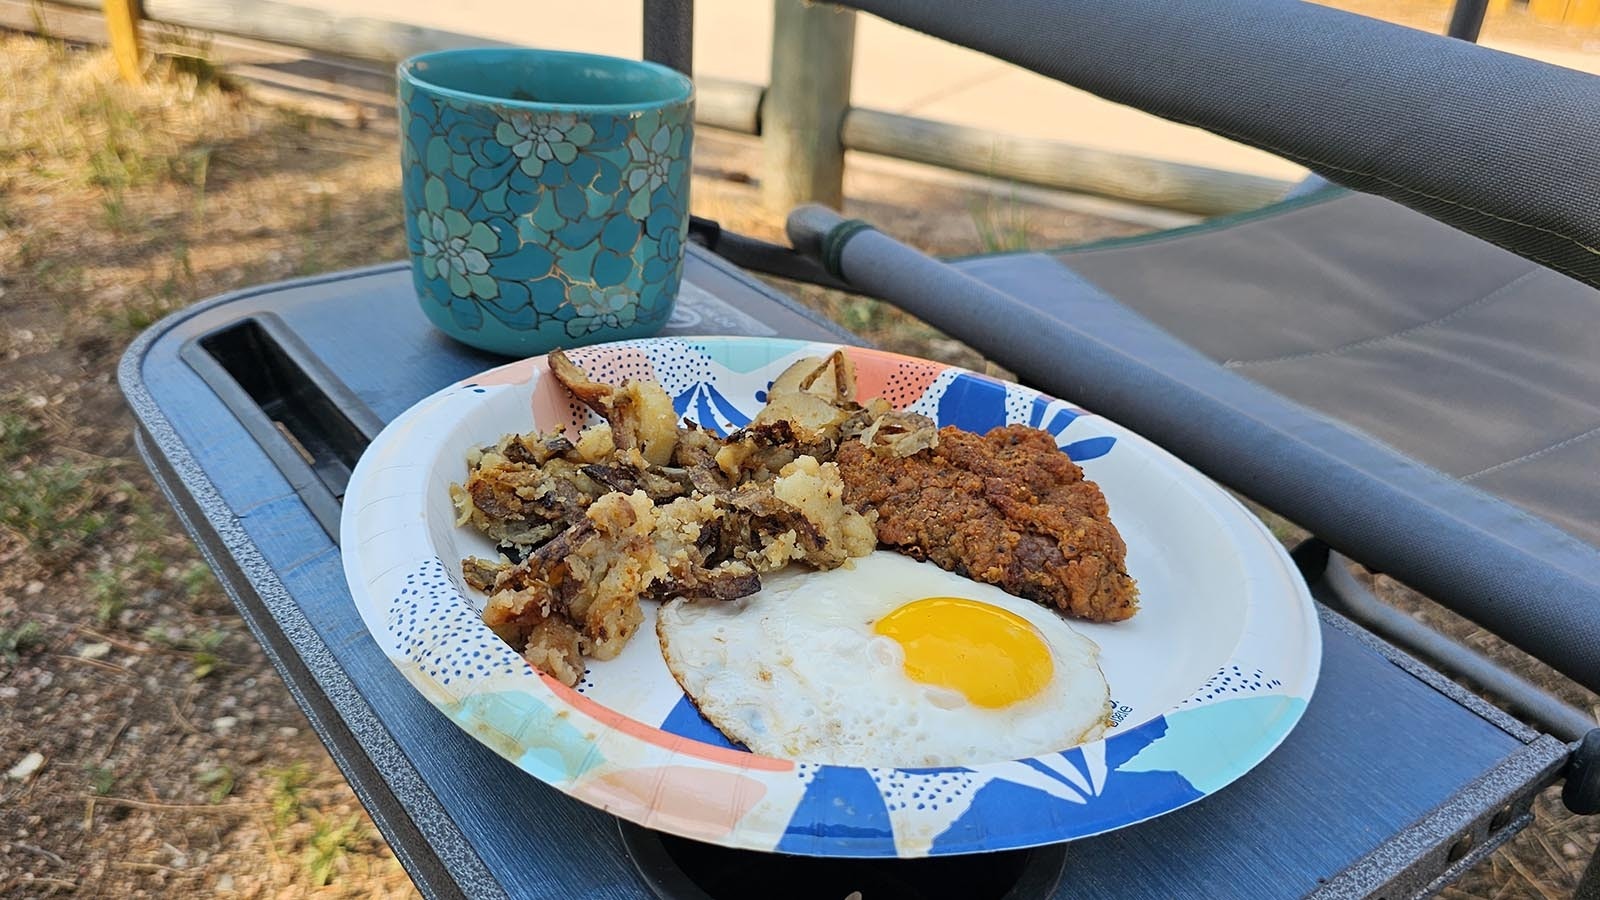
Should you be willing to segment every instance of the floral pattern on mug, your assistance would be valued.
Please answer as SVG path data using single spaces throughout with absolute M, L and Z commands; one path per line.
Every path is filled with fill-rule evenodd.
M 693 99 L 636 112 L 547 111 L 438 94 L 401 78 L 400 99 L 407 234 L 417 292 L 435 321 L 472 333 L 511 330 L 556 346 L 654 333 L 667 322 L 680 283 L 692 137 Z

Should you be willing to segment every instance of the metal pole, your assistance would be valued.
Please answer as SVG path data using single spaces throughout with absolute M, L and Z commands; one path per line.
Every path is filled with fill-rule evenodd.
M 1447 32 L 1448 36 L 1470 42 L 1477 42 L 1488 4 L 1488 0 L 1456 0 Z
M 1573 900 L 1600 900 L 1600 847 L 1594 852 L 1574 892 Z
M 110 46 L 120 74 L 124 81 L 131 84 L 143 83 L 140 55 L 140 45 L 138 25 L 141 16 L 138 0 L 104 0 L 102 5 Z
M 643 55 L 646 60 L 663 64 L 692 77 L 693 71 L 693 22 L 694 0 L 643 0 Z
M 1305 573 L 1317 598 L 1383 638 L 1418 656 L 1445 675 L 1467 679 L 1488 694 L 1502 699 L 1513 714 L 1564 741 L 1577 741 L 1596 727 L 1591 715 L 1570 705 L 1471 648 L 1461 644 L 1379 600 L 1348 571 L 1348 560 L 1312 538 L 1294 549 L 1296 563 L 1314 569 Z M 1315 565 L 1319 557 L 1327 559 L 1324 567 Z

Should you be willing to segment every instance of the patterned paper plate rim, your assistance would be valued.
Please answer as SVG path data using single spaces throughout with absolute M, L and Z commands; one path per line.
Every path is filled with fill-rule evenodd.
M 1158 447 L 1105 419 L 1023 387 L 953 367 L 878 351 L 845 347 L 858 369 L 859 391 L 975 432 L 1011 422 L 1043 427 L 1100 484 L 1129 547 L 1129 569 L 1141 584 L 1142 612 L 1128 623 L 1077 627 L 1100 643 L 1118 726 L 1097 742 L 1027 759 L 936 769 L 858 768 L 766 758 L 732 746 L 693 711 L 661 663 L 649 621 L 619 658 L 592 666 L 576 690 L 540 675 L 478 619 L 484 598 L 464 588 L 458 565 L 463 554 L 489 552 L 488 541 L 455 527 L 446 487 L 465 476 L 464 453 L 507 432 L 579 426 L 589 420 L 535 357 L 491 370 L 422 400 L 388 426 L 365 452 L 346 489 L 341 536 L 348 587 L 374 639 L 415 688 L 459 726 L 526 772 L 578 799 L 653 829 L 729 846 L 808 855 L 898 857 L 990 851 L 1064 841 L 1120 828 L 1177 809 L 1227 786 L 1264 759 L 1298 722 L 1315 686 L 1321 659 L 1320 628 L 1308 591 L 1278 541 L 1231 496 Z M 742 425 L 763 404 L 770 379 L 799 357 L 826 355 L 837 345 L 764 338 L 711 337 L 637 340 L 575 350 L 571 356 L 600 380 L 650 376 L 664 385 L 682 416 L 725 430 Z

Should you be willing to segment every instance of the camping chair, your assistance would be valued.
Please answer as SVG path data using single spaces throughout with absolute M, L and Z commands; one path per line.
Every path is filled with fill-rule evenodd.
M 1378 601 L 1348 573 L 1349 558 L 1419 590 L 1593 690 L 1600 690 L 1600 291 L 1600 78 L 1326 8 L 1288 0 L 1126 0 L 1112 5 L 1071 0 L 998 0 L 976 8 L 959 0 L 844 0 L 851 6 L 1149 112 L 1280 154 L 1322 176 L 1276 205 L 1192 227 L 1070 248 L 937 262 L 869 227 L 816 206 L 799 209 L 788 220 L 793 252 L 701 227 L 702 240 L 745 267 L 838 286 L 883 299 L 958 338 L 1036 387 L 1075 400 L 1145 434 L 1207 474 L 1313 533 L 1294 553 L 1319 599 L 1491 694 L 1537 726 L 1573 744 L 1563 799 L 1575 813 L 1600 813 L 1600 735 L 1592 718 Z M 1474 39 L 1484 4 L 1463 2 L 1452 32 Z M 1578 895 L 1600 897 L 1600 862 L 1592 862 Z
M 939 263 L 827 210 L 799 210 L 790 225 L 798 253 L 697 223 L 696 240 L 744 266 L 872 293 L 943 327 L 1034 384 L 1121 420 L 1317 535 L 1295 553 L 1318 597 L 1491 692 L 1550 734 L 1538 733 L 1325 609 L 1323 686 L 1282 748 L 1233 786 L 1170 816 L 1054 848 L 926 860 L 943 886 L 981 885 L 1010 895 L 1105 896 L 1415 896 L 1449 882 L 1526 823 L 1532 793 L 1565 774 L 1567 804 L 1581 813 L 1600 809 L 1600 733 L 1589 719 L 1379 604 L 1348 574 L 1341 553 L 1419 588 L 1593 688 L 1600 682 L 1596 396 L 1595 255 L 1600 239 L 1596 79 L 1286 0 L 991 1 L 886 0 L 856 4 L 1132 104 L 1285 153 L 1358 193 L 1320 189 L 1248 216 L 1101 246 Z M 336 527 L 346 480 L 367 442 L 414 401 L 501 361 L 441 337 L 416 305 L 406 263 L 249 288 L 176 313 L 132 344 L 118 373 L 139 423 L 139 449 L 302 709 L 426 895 L 642 897 L 674 872 L 802 888 L 821 862 L 714 847 L 622 823 L 527 778 L 428 704 L 367 636 L 344 582 Z M 714 334 L 765 325 L 792 338 L 851 339 L 697 246 L 686 254 L 683 309 L 724 312 Z M 645 54 L 687 70 L 690 0 L 645 0 Z M 856 876 L 905 867 L 843 858 Z M 1579 897 L 1600 899 L 1600 867 L 1592 863 Z M 1441 727 L 1397 731 L 1406 716 Z

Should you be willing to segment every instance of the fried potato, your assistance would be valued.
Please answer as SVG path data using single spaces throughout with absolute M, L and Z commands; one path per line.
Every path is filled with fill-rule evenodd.
M 469 585 L 490 594 L 483 620 L 539 670 L 571 686 L 583 675 L 583 658 L 609 659 L 618 654 L 642 621 L 641 599 L 736 599 L 760 590 L 760 575 L 797 562 L 825 570 L 875 548 L 874 513 L 864 514 L 844 503 L 845 484 L 832 458 L 841 441 L 859 436 L 884 452 L 915 452 L 934 440 L 931 421 L 893 410 L 882 400 L 856 403 L 854 370 L 844 353 L 800 360 L 775 379 L 767 404 L 747 427 L 724 439 L 691 423 L 681 424 L 666 392 L 652 381 L 629 380 L 617 387 L 595 381 L 561 352 L 549 355 L 551 373 L 567 390 L 606 421 L 586 428 L 572 441 L 559 434 L 511 434 L 468 455 L 468 480 L 450 489 L 458 521 L 498 541 L 500 560 L 467 558 L 461 569 Z

